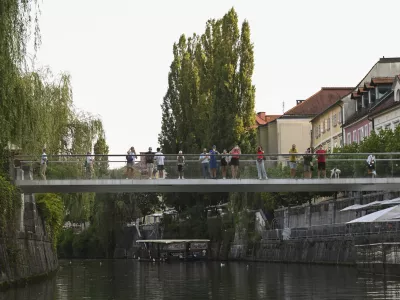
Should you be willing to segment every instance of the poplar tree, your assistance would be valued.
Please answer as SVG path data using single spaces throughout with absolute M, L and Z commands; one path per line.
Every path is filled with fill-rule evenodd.
M 166 153 L 176 153 L 180 150 L 186 152 L 198 153 L 204 147 L 209 148 L 215 143 L 220 151 L 224 148 L 229 149 L 236 144 L 240 145 L 243 152 L 253 151 L 255 144 L 255 131 L 251 128 L 254 123 L 254 104 L 255 88 L 252 84 L 252 78 L 254 67 L 253 47 L 250 37 L 250 27 L 247 21 L 243 22 L 240 32 L 238 25 L 238 17 L 233 7 L 221 20 L 209 20 L 206 24 L 205 32 L 200 36 L 195 34 L 187 39 L 183 34 L 173 48 L 174 56 L 168 77 L 168 89 L 162 103 L 162 126 L 159 141 Z

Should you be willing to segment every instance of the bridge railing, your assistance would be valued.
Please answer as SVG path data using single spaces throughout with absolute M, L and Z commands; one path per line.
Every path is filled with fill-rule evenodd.
M 267 230 L 262 234 L 263 240 L 273 240 L 290 239 L 295 240 L 317 238 L 332 238 L 340 236 L 345 236 L 352 237 L 374 235 L 384 235 L 388 236 L 393 235 L 399 236 L 400 232 L 400 222 L 393 221 L 395 222 L 381 222 L 365 223 L 343 224 L 339 224 L 321 225 L 302 228 L 281 229 Z
M 47 179 L 80 179 L 84 178 L 101 179 L 123 179 L 127 178 L 140 179 L 148 179 L 149 177 L 145 154 L 138 154 L 133 167 L 133 175 L 127 173 L 127 167 L 126 154 L 122 155 L 115 154 L 111 155 L 90 155 L 93 159 L 93 167 L 87 167 L 85 163 L 87 157 L 84 153 L 80 155 L 48 155 L 48 161 L 46 175 Z M 371 177 L 366 162 L 369 153 L 335 153 L 326 155 L 326 177 L 355 178 Z M 295 159 L 296 174 L 294 178 L 303 178 L 305 169 L 305 154 L 286 154 L 271 154 L 265 155 L 262 161 L 258 163 L 265 166 L 268 178 L 290 178 L 290 168 L 292 155 Z M 374 153 L 376 158 L 375 169 L 378 177 L 400 177 L 400 153 Z M 237 179 L 254 179 L 258 178 L 257 166 L 257 154 L 240 154 Z M 183 168 L 183 176 L 187 179 L 193 179 L 204 178 L 203 167 L 199 159 L 201 154 L 184 154 L 185 160 Z M 13 158 L 14 168 L 21 168 L 32 173 L 35 179 L 40 179 L 40 156 L 24 155 L 18 155 Z M 179 177 L 177 154 L 165 154 L 164 168 L 165 178 L 172 179 Z M 222 178 L 224 168 L 221 162 L 222 154 L 216 156 L 216 166 L 217 178 Z M 313 178 L 317 177 L 318 166 L 317 155 L 312 153 L 312 164 L 310 168 Z M 226 169 L 226 178 L 232 178 L 232 162 L 227 154 L 228 162 Z M 207 164 L 206 177 L 210 177 L 210 164 Z M 154 163 L 152 171 L 157 169 L 156 163 Z

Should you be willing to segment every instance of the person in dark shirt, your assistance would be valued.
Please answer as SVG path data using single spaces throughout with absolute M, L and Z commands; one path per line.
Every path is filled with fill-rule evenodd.
M 145 153 L 146 160 L 146 164 L 147 170 L 149 177 L 149 179 L 152 179 L 153 177 L 154 161 L 154 157 L 155 153 L 153 152 L 152 151 L 152 147 L 149 147 L 149 151 Z
M 304 174 L 304 178 L 311 178 L 312 174 L 311 168 L 313 167 L 311 165 L 312 161 L 311 148 L 308 148 L 306 151 L 305 155 L 303 156 Z

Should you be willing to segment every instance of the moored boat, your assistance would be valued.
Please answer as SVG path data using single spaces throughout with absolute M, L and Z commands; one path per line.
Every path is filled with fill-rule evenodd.
M 138 254 L 137 259 L 141 261 L 159 262 L 182 261 L 200 261 L 208 259 L 209 245 L 210 240 L 206 239 L 162 239 L 158 240 L 136 240 L 141 246 L 140 254 Z

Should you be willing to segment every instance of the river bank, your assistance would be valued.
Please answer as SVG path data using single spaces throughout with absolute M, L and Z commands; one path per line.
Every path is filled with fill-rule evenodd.
M 52 241 L 46 231 L 45 223 L 39 214 L 36 205 L 34 195 L 23 195 L 21 199 L 23 199 L 20 212 L 19 227 L 15 234 L 4 237 L 0 237 L 0 288 L 4 289 L 8 287 L 22 284 L 43 279 L 57 271 L 58 267 L 58 259 Z

